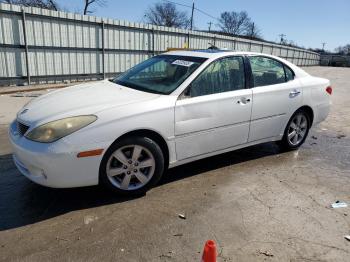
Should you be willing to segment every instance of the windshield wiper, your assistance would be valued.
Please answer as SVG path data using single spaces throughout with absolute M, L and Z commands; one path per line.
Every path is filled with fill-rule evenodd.
M 119 80 L 115 80 L 117 81 L 113 83 L 115 83 L 123 86 L 126 87 L 136 90 L 145 92 L 150 93 L 165 95 L 165 93 L 159 91 L 153 90 L 148 89 L 144 87 L 130 83 Z

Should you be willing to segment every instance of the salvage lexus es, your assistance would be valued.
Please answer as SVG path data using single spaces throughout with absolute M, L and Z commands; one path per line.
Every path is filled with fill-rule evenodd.
M 328 80 L 311 76 L 298 67 L 280 58 L 258 53 L 199 50 L 195 51 L 174 51 L 153 57 L 139 64 L 112 80 L 105 80 L 94 83 L 88 83 L 66 88 L 46 94 L 33 100 L 23 107 L 10 127 L 9 134 L 14 151 L 13 159 L 20 172 L 34 182 L 45 186 L 63 188 L 102 184 L 121 194 L 143 193 L 157 183 L 166 169 L 196 160 L 236 149 L 270 141 L 279 141 L 280 145 L 289 150 L 297 148 L 303 144 L 311 126 L 324 120 L 329 112 L 332 89 Z

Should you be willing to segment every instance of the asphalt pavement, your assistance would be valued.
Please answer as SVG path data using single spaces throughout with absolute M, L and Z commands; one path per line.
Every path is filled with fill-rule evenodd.
M 29 92 L 24 95 L 9 94 L 0 96 L 0 261 L 200 261 L 202 249 L 206 239 L 216 240 L 219 254 L 218 261 L 350 261 L 350 242 L 343 237 L 350 234 L 350 207 L 333 209 L 329 205 L 338 200 L 350 203 L 350 68 L 311 67 L 304 69 L 312 74 L 331 79 L 333 89 L 331 113 L 326 121 L 312 129 L 304 145 L 297 151 L 282 153 L 274 143 L 263 144 L 194 162 L 168 171 L 159 185 L 142 197 L 124 198 L 113 195 L 98 186 L 72 189 L 50 189 L 34 184 L 20 174 L 13 164 L 7 134 L 8 125 L 20 108 L 32 98 L 47 91 L 43 90 Z M 180 219 L 179 214 L 185 215 Z

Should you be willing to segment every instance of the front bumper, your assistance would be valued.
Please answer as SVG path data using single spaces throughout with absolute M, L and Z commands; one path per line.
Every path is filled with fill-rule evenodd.
M 35 183 L 45 186 L 57 188 L 65 188 L 98 185 L 99 169 L 102 155 L 83 158 L 77 158 L 77 154 L 82 151 L 90 150 L 96 148 L 105 148 L 106 145 L 83 144 L 82 146 L 73 145 L 68 139 L 61 139 L 53 143 L 40 143 L 29 140 L 17 133 L 15 121 L 10 125 L 9 134 L 10 141 L 13 148 L 13 159 L 16 166 L 21 173 Z

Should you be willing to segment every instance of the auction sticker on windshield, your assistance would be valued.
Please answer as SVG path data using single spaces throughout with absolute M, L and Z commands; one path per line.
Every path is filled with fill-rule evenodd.
M 193 62 L 182 60 L 174 60 L 176 61 L 172 62 L 173 65 L 177 65 L 189 67 L 195 63 Z

